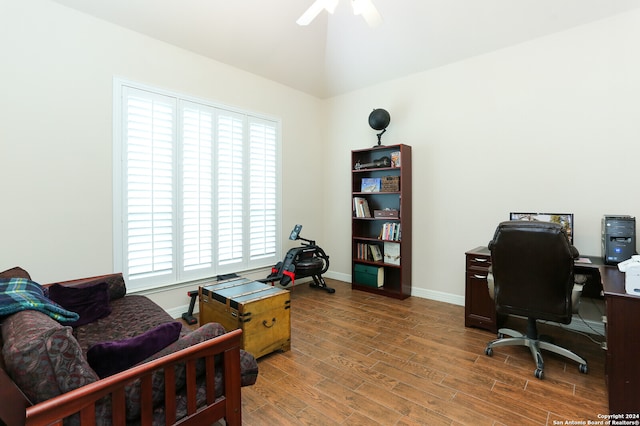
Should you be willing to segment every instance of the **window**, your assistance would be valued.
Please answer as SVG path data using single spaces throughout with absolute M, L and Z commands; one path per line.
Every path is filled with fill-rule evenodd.
M 114 85 L 114 254 L 116 270 L 122 271 L 131 289 L 148 288 L 274 265 L 280 250 L 280 124 L 277 120 L 223 107 L 204 101 L 170 93 L 117 79 Z

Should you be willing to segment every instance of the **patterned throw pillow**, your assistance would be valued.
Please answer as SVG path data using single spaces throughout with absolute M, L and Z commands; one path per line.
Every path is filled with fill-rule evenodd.
M 89 366 L 82 354 L 76 339 L 72 336 L 70 327 L 65 327 L 45 314 L 37 311 L 25 310 L 12 315 L 5 319 L 2 324 L 2 334 L 4 342 L 2 352 L 8 374 L 28 398 L 35 404 L 98 380 L 97 376 Z

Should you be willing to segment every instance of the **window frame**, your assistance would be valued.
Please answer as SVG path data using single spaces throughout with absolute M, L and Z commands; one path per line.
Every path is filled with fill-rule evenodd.
M 282 238 L 281 212 L 282 196 L 282 132 L 281 120 L 272 116 L 231 107 L 213 101 L 158 88 L 114 76 L 113 95 L 113 254 L 114 271 L 122 272 L 131 291 L 140 291 L 210 278 L 220 274 L 235 273 L 241 274 L 253 270 L 272 267 L 281 258 Z M 124 103 L 128 88 L 157 96 L 175 99 L 175 109 L 173 119 L 174 132 L 173 179 L 173 256 L 171 273 L 154 276 L 153 274 L 143 278 L 129 276 L 127 242 L 127 201 L 126 151 L 127 143 L 125 136 L 127 120 Z M 190 270 L 184 267 L 183 246 L 185 239 L 183 233 L 183 198 L 181 192 L 183 188 L 183 151 L 182 141 L 184 105 L 195 105 L 214 111 L 213 118 L 214 122 L 212 156 L 212 196 L 213 201 L 212 222 L 212 264 L 210 268 L 194 269 Z M 219 264 L 218 247 L 218 185 L 217 181 L 218 161 L 218 118 L 221 113 L 243 118 L 243 186 L 242 190 L 243 206 L 242 216 L 243 238 L 242 242 L 243 252 L 241 261 L 223 265 Z M 271 140 L 274 145 L 275 203 L 274 215 L 275 237 L 274 253 L 252 260 L 251 253 L 250 235 L 251 230 L 249 213 L 251 188 L 250 183 L 250 131 L 252 123 L 267 123 L 273 127 L 275 138 Z

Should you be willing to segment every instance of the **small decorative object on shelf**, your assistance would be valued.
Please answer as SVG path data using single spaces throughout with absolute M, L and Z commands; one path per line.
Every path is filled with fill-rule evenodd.
M 351 161 L 355 165 L 352 171 L 352 195 L 353 203 L 352 226 L 352 289 L 371 292 L 399 299 L 405 299 L 411 295 L 412 226 L 412 180 L 411 147 L 403 144 L 385 146 L 376 146 L 369 149 L 353 150 Z M 394 168 L 391 161 L 392 155 L 395 159 Z
M 399 190 L 399 181 L 400 177 L 398 176 L 383 176 L 381 179 L 381 191 L 386 192 L 398 192 Z
M 400 244 L 393 242 L 384 242 L 384 259 L 385 263 L 396 265 L 400 265 Z
M 378 210 L 374 210 L 374 217 L 377 218 L 399 218 L 399 214 L 398 210 L 394 209 L 390 209 L 386 208 L 388 209 Z
M 401 156 L 400 151 L 396 151 L 392 152 L 390 157 L 391 161 L 391 167 L 401 167 Z
M 391 161 L 389 157 L 382 157 L 380 158 L 363 164 L 359 161 L 356 162 L 354 168 L 356 170 L 371 168 L 377 168 L 390 167 Z

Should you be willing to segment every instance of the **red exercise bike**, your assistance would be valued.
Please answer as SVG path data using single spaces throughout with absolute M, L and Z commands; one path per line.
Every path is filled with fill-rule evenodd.
M 301 247 L 292 248 L 288 251 L 283 261 L 279 262 L 273 267 L 270 275 L 266 278 L 258 281 L 272 284 L 278 281 L 284 287 L 294 284 L 295 279 L 307 277 L 312 277 L 313 281 L 309 287 L 323 289 L 330 293 L 334 293 L 336 289 L 328 287 L 322 275 L 329 269 L 329 257 L 322 248 L 316 245 L 315 241 L 300 237 L 300 232 L 303 226 L 298 224 L 294 228 L 289 237 L 290 240 L 303 240 Z

